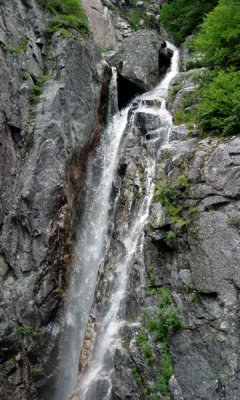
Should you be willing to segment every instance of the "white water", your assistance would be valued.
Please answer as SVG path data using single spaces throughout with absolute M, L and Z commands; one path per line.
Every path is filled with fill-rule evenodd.
M 91 157 L 88 163 L 87 170 L 87 190 L 85 198 L 85 207 L 79 229 L 77 233 L 77 248 L 75 256 L 73 268 L 66 305 L 66 316 L 64 334 L 61 341 L 62 353 L 60 363 L 62 367 L 56 392 L 54 398 L 56 400 L 64 400 L 68 399 L 71 392 L 77 379 L 78 368 L 80 353 L 89 313 L 93 300 L 99 266 L 104 250 L 105 238 L 108 224 L 109 198 L 118 162 L 119 154 L 119 147 L 122 136 L 127 123 L 127 118 L 128 108 L 120 112 L 116 113 L 107 127 L 101 139 L 101 142 L 96 152 Z M 116 73 L 112 74 L 114 80 L 111 84 L 111 92 L 114 93 L 116 82 Z M 111 107 L 108 112 L 111 113 Z
M 123 254 L 120 254 L 114 262 L 116 269 L 117 282 L 116 283 L 116 292 L 112 293 L 110 301 L 111 305 L 101 324 L 101 329 L 98 342 L 99 343 L 93 363 L 80 382 L 80 387 L 78 391 L 78 399 L 80 400 L 91 399 L 91 395 L 88 391 L 99 377 L 107 379 L 109 384 L 108 391 L 108 395 L 104 398 L 106 399 L 110 398 L 111 392 L 111 372 L 112 367 L 111 363 L 111 359 L 118 346 L 121 346 L 121 342 L 119 337 L 119 333 L 121 326 L 124 322 L 119 317 L 119 312 L 122 300 L 124 299 L 128 278 L 129 267 L 142 234 L 144 225 L 147 219 L 153 191 L 153 184 L 152 180 L 154 169 L 154 164 L 153 160 L 149 160 L 147 171 L 147 177 L 146 194 L 139 210 L 138 214 L 126 233 L 124 240 L 123 239 L 124 249 Z
M 114 261 L 114 265 L 116 269 L 116 277 L 115 291 L 112 293 L 110 301 L 111 304 L 101 323 L 101 327 L 98 338 L 98 343 L 93 360 L 89 367 L 82 375 L 77 386 L 73 399 L 84 400 L 102 400 L 99 396 L 98 388 L 105 382 L 104 393 L 104 400 L 110 400 L 112 391 L 111 376 L 113 369 L 112 357 L 118 346 L 121 347 L 120 330 L 121 326 L 125 323 L 120 316 L 121 305 L 125 296 L 131 263 L 142 235 L 144 226 L 147 220 L 153 192 L 154 161 L 150 156 L 146 168 L 147 173 L 146 186 L 146 193 L 138 212 L 133 222 L 126 232 L 125 237 L 123 240 L 124 248 L 123 252 Z M 148 140 L 147 146 L 151 149 L 153 144 L 158 142 L 161 138 L 161 146 L 167 144 L 172 124 L 172 117 L 166 109 L 166 100 L 169 83 L 178 71 L 178 53 L 174 47 L 174 53 L 171 68 L 159 85 L 154 90 L 139 97 L 140 101 L 139 106 L 135 113 L 144 111 L 152 114 L 159 115 L 161 122 L 159 128 L 154 130 L 153 137 Z M 161 105 L 160 109 L 153 105 L 149 107 L 148 100 L 161 100 Z M 109 191 L 104 200 L 107 202 Z M 130 121 L 134 121 L 134 114 Z M 168 44 L 168 47 L 172 48 L 172 46 Z M 94 245 L 98 248 L 98 243 Z M 123 132 L 123 127 L 120 132 Z M 100 218 L 101 222 L 104 219 Z

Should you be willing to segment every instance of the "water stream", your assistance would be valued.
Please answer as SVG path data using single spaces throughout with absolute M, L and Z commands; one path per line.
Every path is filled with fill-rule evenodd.
M 96 151 L 89 159 L 87 169 L 85 204 L 84 210 L 80 225 L 77 234 L 77 247 L 73 264 L 73 272 L 70 282 L 68 296 L 65 306 L 66 312 L 64 332 L 61 344 L 62 352 L 60 364 L 65 366 L 61 369 L 59 381 L 54 399 L 57 400 L 64 400 L 68 399 L 77 378 L 79 358 L 86 326 L 90 310 L 94 297 L 94 293 L 99 266 L 103 255 L 107 228 L 108 226 L 108 213 L 110 208 L 109 199 L 113 180 L 115 175 L 119 157 L 119 147 L 122 136 L 127 123 L 127 117 L 129 106 L 126 109 L 116 113 L 111 119 L 101 138 L 101 142 Z M 116 74 L 113 70 L 113 78 L 110 87 L 110 99 L 113 95 L 116 99 Z M 108 111 L 109 116 L 115 108 L 116 104 L 114 99 Z
M 112 390 L 112 382 L 111 378 L 114 368 L 114 353 L 121 344 L 120 329 L 124 322 L 124 312 L 120 309 L 123 307 L 131 264 L 140 242 L 143 238 L 143 229 L 148 217 L 154 186 L 155 151 L 161 146 L 167 144 L 172 124 L 172 119 L 166 108 L 165 104 L 169 83 L 178 71 L 178 53 L 176 49 L 169 45 L 174 51 L 170 70 L 156 88 L 134 100 L 127 108 L 116 113 L 111 119 L 102 137 L 100 145 L 88 164 L 87 180 L 86 205 L 77 239 L 78 245 L 74 263 L 75 267 L 71 281 L 66 310 L 66 323 L 64 339 L 62 345 L 65 350 L 62 362 L 64 366 L 63 371 L 60 377 L 61 383 L 54 400 L 64 400 L 68 399 L 77 377 L 79 358 L 91 306 L 93 302 L 98 271 L 106 250 L 106 241 L 108 225 L 108 215 L 110 208 L 110 195 L 120 155 L 123 150 L 120 146 L 123 133 L 128 131 L 128 140 L 134 139 L 134 134 L 136 126 L 137 114 L 146 113 L 159 118 L 159 126 L 151 130 L 141 137 L 142 145 L 146 147 L 144 195 L 136 212 L 127 225 L 121 239 L 122 251 L 111 259 L 111 268 L 115 270 L 107 307 L 99 324 L 97 344 L 90 363 L 80 376 L 71 400 L 111 400 Z M 116 75 L 114 71 L 110 91 L 114 99 L 116 84 Z M 116 96 L 109 108 L 109 116 L 114 111 L 116 106 Z M 133 108 L 132 114 L 129 121 L 129 109 Z

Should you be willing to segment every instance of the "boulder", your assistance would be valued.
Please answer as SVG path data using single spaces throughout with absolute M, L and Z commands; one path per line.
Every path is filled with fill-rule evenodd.
M 116 64 L 119 75 L 128 81 L 132 83 L 142 91 L 146 91 L 153 88 L 159 80 L 160 72 L 160 67 L 168 65 L 171 56 L 168 50 L 162 46 L 165 45 L 163 40 L 155 31 L 142 30 L 135 32 L 124 40 L 116 56 Z M 161 53 L 162 65 L 158 65 Z

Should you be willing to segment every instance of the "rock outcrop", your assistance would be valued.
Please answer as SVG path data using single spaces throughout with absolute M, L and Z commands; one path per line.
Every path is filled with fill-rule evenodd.
M 135 32 L 129 37 L 124 40 L 116 56 L 116 63 L 119 76 L 132 83 L 142 91 L 146 91 L 151 89 L 158 83 L 160 74 L 163 70 L 162 67 L 169 66 L 172 53 L 167 51 L 164 46 L 164 41 L 158 34 L 153 31 L 143 30 Z M 162 55 L 166 58 L 163 60 L 159 59 Z

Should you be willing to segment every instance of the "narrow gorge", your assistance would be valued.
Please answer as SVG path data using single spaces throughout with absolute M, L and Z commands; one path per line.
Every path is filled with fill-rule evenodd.
M 226 119 L 225 128 L 213 126 L 210 134 L 202 133 L 213 121 L 200 103 L 200 118 L 196 112 L 205 84 L 214 91 L 211 68 L 194 55 L 188 44 L 189 36 L 178 48 L 171 43 L 181 44 L 177 36 L 163 24 L 166 12 L 181 3 L 188 4 L 185 0 L 114 1 L 104 0 L 30 0 L 1 0 L 0 5 L 0 33 L 1 93 L 0 168 L 1 172 L 0 249 L 0 399 L 8 400 L 240 400 L 239 318 L 240 262 L 240 142 L 234 108 L 232 119 Z M 218 7 L 225 7 L 225 0 L 205 5 L 204 12 L 212 15 Z M 231 134 L 219 135 L 219 129 L 226 129 Z M 201 9 L 200 2 L 196 0 L 195 11 Z M 238 4 L 235 15 L 240 16 Z

